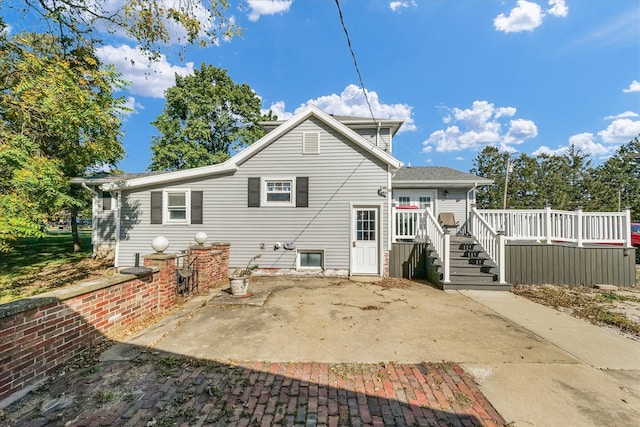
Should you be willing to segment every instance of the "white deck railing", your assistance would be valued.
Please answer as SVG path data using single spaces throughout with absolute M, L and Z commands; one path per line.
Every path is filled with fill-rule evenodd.
M 435 252 L 443 264 L 443 283 L 450 283 L 450 235 L 441 227 L 430 208 L 423 209 L 413 208 L 400 208 L 392 207 L 393 225 L 393 242 L 397 241 L 428 240 L 434 248 Z
M 506 283 L 505 278 L 505 237 L 501 232 L 497 232 L 475 207 L 471 209 L 470 219 L 471 227 L 473 235 L 478 244 L 483 248 L 490 258 L 498 266 L 498 281 L 502 284 Z
M 547 243 L 558 242 L 569 242 L 581 247 L 586 243 L 622 245 L 626 247 L 631 247 L 631 214 L 629 209 L 619 212 L 584 212 L 580 209 L 573 211 L 554 210 L 549 207 L 538 210 L 475 210 L 494 231 L 503 231 L 507 240 L 528 240 L 543 241 Z M 471 232 L 476 235 L 475 229 Z
M 537 210 L 480 210 L 473 207 L 470 213 L 469 222 L 471 234 L 498 267 L 498 281 L 505 284 L 505 251 L 504 246 L 506 240 L 530 240 L 550 243 L 561 242 L 574 243 L 581 248 L 585 243 L 597 244 L 613 244 L 631 248 L 631 214 L 629 209 L 619 212 L 584 212 L 580 209 L 573 211 L 554 210 L 549 207 Z M 440 225 L 431 209 L 405 208 L 392 207 L 392 237 L 394 242 L 422 240 L 429 241 L 443 264 L 443 282 L 450 282 L 450 236 Z

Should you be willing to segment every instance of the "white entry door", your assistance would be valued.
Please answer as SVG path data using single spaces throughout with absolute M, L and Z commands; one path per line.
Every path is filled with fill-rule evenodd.
M 351 254 L 352 260 L 351 264 L 352 268 L 352 274 L 366 274 L 379 275 L 379 269 L 378 261 L 379 251 L 379 239 L 378 224 L 379 208 L 353 208 L 352 217 L 353 222 L 352 227 L 352 245 Z

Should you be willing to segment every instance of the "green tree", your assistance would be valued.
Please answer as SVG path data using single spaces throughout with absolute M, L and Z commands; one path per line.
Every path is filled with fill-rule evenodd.
M 70 46 L 92 42 L 98 42 L 105 32 L 132 38 L 147 51 L 150 57 L 157 57 L 160 53 L 160 48 L 171 40 L 191 44 L 206 45 L 218 43 L 222 39 L 227 39 L 240 34 L 240 28 L 234 24 L 234 19 L 226 16 L 230 4 L 229 0 L 211 0 L 204 2 L 197 0 L 184 0 L 167 2 L 163 0 L 124 0 L 115 2 L 108 0 L 57 0 L 53 1 L 37 0 L 0 1 L 0 12 L 11 12 L 23 17 L 25 21 L 39 23 L 37 29 L 56 37 L 63 46 Z M 5 26 L 0 18 L 0 30 Z
M 265 133 L 257 122 L 272 119 L 270 112 L 263 117 L 260 110 L 260 99 L 248 85 L 234 83 L 227 74 L 226 70 L 202 63 L 200 69 L 194 70 L 194 74 L 183 77 L 176 74 L 176 85 L 166 90 L 166 103 L 162 112 L 153 123 L 163 136 L 155 136 L 151 141 L 152 159 L 149 169 L 155 171 L 164 171 L 203 166 L 222 162 L 230 157 L 231 153 L 259 139 Z
M 543 204 L 540 199 L 540 190 L 539 183 L 537 179 L 539 164 L 535 157 L 534 158 L 524 153 L 512 160 L 512 171 L 509 177 L 507 200 L 507 207 L 518 209 L 535 209 L 542 208 Z
M 120 140 L 120 115 L 124 110 L 124 98 L 114 98 L 113 90 L 124 85 L 112 67 L 102 67 L 89 45 L 78 45 L 68 52 L 55 36 L 24 33 L 10 39 L 2 38 L 0 42 L 0 118 L 3 143 L 1 158 L 13 167 L 3 170 L 0 187 L 6 204 L 13 200 L 28 200 L 34 215 L 23 216 L 19 205 L 3 211 L 2 224 L 15 224 L 17 219 L 21 226 L 11 228 L 11 232 L 0 235 L 2 239 L 28 234 L 42 226 L 42 219 L 62 206 L 75 215 L 84 196 L 77 187 L 69 187 L 68 178 L 84 174 L 87 169 L 113 165 L 122 158 L 124 152 Z M 74 239 L 78 244 L 77 231 L 74 227 Z M 33 183 L 34 177 L 38 177 L 38 184 Z
M 486 209 L 501 209 L 503 205 L 503 200 L 506 170 L 509 153 L 501 152 L 497 147 L 491 146 L 486 146 L 477 156 L 473 162 L 473 166 L 469 173 L 493 180 L 494 184 L 490 186 L 486 186 L 478 191 L 476 202 L 479 208 Z
M 634 220 L 640 220 L 640 139 L 637 137 L 628 143 L 622 146 L 606 161 L 594 170 L 592 180 L 594 189 L 593 204 L 600 207 L 600 210 L 610 210 L 615 211 L 627 207 L 631 208 Z

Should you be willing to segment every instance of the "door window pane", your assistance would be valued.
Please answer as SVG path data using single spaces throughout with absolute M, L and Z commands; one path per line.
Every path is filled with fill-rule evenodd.
M 356 231 L 356 239 L 361 241 L 364 240 L 368 240 L 372 241 L 376 240 L 376 210 L 357 210 Z

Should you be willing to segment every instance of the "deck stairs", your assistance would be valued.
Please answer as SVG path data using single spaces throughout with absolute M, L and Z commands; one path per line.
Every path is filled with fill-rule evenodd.
M 507 283 L 499 283 L 497 275 L 497 268 L 496 264 L 492 262 L 484 250 L 471 237 L 455 235 L 450 237 L 450 283 L 441 283 L 440 286 L 445 290 L 467 289 L 482 290 L 511 290 L 511 285 Z

